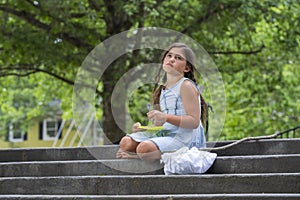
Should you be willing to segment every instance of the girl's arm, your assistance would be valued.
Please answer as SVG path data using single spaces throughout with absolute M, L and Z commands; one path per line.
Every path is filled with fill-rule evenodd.
M 178 116 L 164 113 L 156 110 L 153 110 L 148 113 L 148 117 L 153 121 L 155 125 L 159 126 L 166 122 L 170 123 L 176 126 L 193 129 L 198 127 L 200 122 L 200 104 L 198 98 L 198 91 L 193 84 L 189 81 L 184 81 L 181 88 L 181 94 L 184 107 L 186 114 L 187 115 L 182 116 Z

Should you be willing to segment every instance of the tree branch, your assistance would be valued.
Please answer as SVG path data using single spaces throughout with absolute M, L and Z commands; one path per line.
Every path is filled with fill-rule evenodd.
M 51 26 L 36 19 L 36 15 L 35 15 L 23 10 L 22 11 L 18 11 L 8 7 L 7 8 L 4 4 L 0 5 L 0 10 L 14 15 L 26 21 L 30 24 L 36 27 L 46 31 L 46 32 L 50 32 L 52 28 Z M 90 50 L 94 47 L 89 44 L 83 41 L 79 38 L 71 35 L 70 33 L 65 32 L 61 32 L 54 35 L 55 37 L 59 37 L 62 39 L 64 39 L 72 44 L 77 47 L 83 47 L 88 49 L 89 50 Z
M 0 77 L 11 76 L 25 77 L 32 74 L 39 73 L 44 73 L 57 79 L 61 81 L 70 85 L 74 85 L 75 83 L 74 81 L 61 76 L 45 69 L 42 69 L 34 67 L 28 64 L 24 64 L 16 67 L 6 67 L 4 68 L 0 67 Z M 94 86 L 88 85 L 81 85 L 84 87 L 90 87 L 94 88 Z M 96 93 L 98 94 L 102 93 L 97 89 L 96 88 Z M 21 72 L 21 71 L 25 71 L 26 72 Z M 18 72 L 15 72 L 16 71 Z
M 209 19 L 214 15 L 218 13 L 223 12 L 227 10 L 234 9 L 238 8 L 240 5 L 239 3 L 237 7 L 235 4 L 231 4 L 229 5 L 225 5 L 227 6 L 221 5 L 212 9 L 208 10 L 208 12 L 204 15 L 200 17 L 196 20 L 194 24 L 201 24 L 208 20 Z M 190 32 L 190 28 L 192 27 L 188 26 L 186 27 L 180 32 L 184 34 Z
M 34 3 L 29 0 L 26 1 L 35 8 L 37 8 L 40 12 L 41 13 L 45 13 L 54 20 L 58 22 L 64 23 L 64 24 L 66 23 L 66 19 L 58 17 L 52 14 L 54 12 L 49 12 L 49 11 L 44 9 L 41 4 L 35 5 L 34 4 Z M 74 23 L 73 21 L 72 25 L 74 26 L 74 30 L 87 30 L 87 31 L 90 35 L 94 35 L 96 37 L 94 38 L 98 38 L 102 41 L 103 40 L 102 36 L 98 33 L 96 29 L 92 29 L 90 28 L 84 27 L 80 24 L 78 23 Z M 70 13 L 71 18 L 80 18 L 86 16 L 86 13 Z M 64 34 L 66 33 L 61 33 Z M 76 39 L 78 39 L 77 37 Z
M 241 54 L 246 55 L 260 53 L 265 47 L 265 46 L 263 43 L 260 48 L 256 50 L 244 51 L 208 51 L 209 54 L 223 54 L 227 55 L 232 54 Z
M 97 4 L 98 3 L 93 0 L 88 0 L 89 6 L 90 8 L 96 10 L 96 11 L 100 11 L 101 10 L 101 6 Z
M 1 10 L 8 13 L 12 14 L 26 20 L 26 21 L 35 26 L 46 31 L 50 31 L 51 29 L 51 27 L 50 26 L 35 19 L 36 16 L 32 14 L 25 11 L 18 11 L 5 6 L 6 5 L 0 5 L 0 10 Z
M 47 70 L 38 68 L 32 67 L 30 65 L 24 64 L 26 65 L 20 65 L 17 67 L 12 67 L 0 68 L 0 77 L 11 76 L 24 76 L 29 75 L 35 73 L 42 72 L 47 74 L 55 78 L 71 85 L 74 85 L 74 81 L 67 79 L 54 73 Z M 14 71 L 19 71 L 17 72 L 12 72 Z M 26 71 L 24 72 L 22 74 L 22 71 Z M 28 71 L 30 72 L 27 72 Z
M 37 73 L 37 71 L 30 71 L 32 72 L 20 73 L 19 72 L 17 73 L 13 72 L 3 73 L 0 74 L 0 77 L 13 76 L 21 77 L 25 77 L 35 73 Z

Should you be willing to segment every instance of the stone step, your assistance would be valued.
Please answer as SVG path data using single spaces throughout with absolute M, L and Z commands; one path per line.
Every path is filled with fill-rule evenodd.
M 278 155 L 262 155 L 240 156 L 218 156 L 214 163 L 207 173 L 219 174 L 228 173 L 287 173 L 300 172 L 300 154 L 290 154 L 284 155 L 280 154 Z
M 0 194 L 3 195 L 154 195 L 195 194 L 250 194 L 269 193 L 274 194 L 279 193 L 296 194 L 300 194 L 300 173 L 270 173 L 268 174 L 233 174 L 211 175 L 207 174 L 203 175 L 174 175 L 170 176 L 160 175 L 147 175 L 97 176 L 88 176 L 32 177 L 10 177 L 0 178 Z
M 30 199 L 33 200 L 72 200 L 76 199 L 76 200 L 99 199 L 107 199 L 111 200 L 118 199 L 127 199 L 142 200 L 146 199 L 167 200 L 174 200 L 172 199 L 181 200 L 207 200 L 205 199 L 214 200 L 283 200 L 281 199 L 288 200 L 300 200 L 300 194 L 288 194 L 282 193 L 280 194 L 193 194 L 171 195 L 167 195 L 169 194 L 163 195 L 0 195 L 0 199 L 11 200 L 11 199 L 26 200 Z
M 248 141 L 226 149 L 220 150 L 212 150 L 214 151 L 211 151 L 216 153 L 220 156 L 227 156 L 248 155 L 264 155 L 285 154 L 300 154 L 300 139 L 298 138 L 296 139 L 276 139 L 260 140 Z M 236 141 L 225 141 L 223 142 L 218 142 L 214 144 L 212 143 L 208 144 L 208 146 L 220 147 L 226 145 Z
M 80 160 L 111 159 L 115 158 L 116 153 L 118 149 L 118 145 L 102 145 L 104 146 L 92 147 L 86 147 L 64 148 L 36 148 L 4 149 L 0 149 L 0 162 L 32 161 L 50 161 L 73 160 Z M 251 141 L 242 143 L 224 150 L 217 150 L 211 152 L 215 152 L 220 156 L 250 155 L 261 155 L 284 154 L 300 154 L 300 139 L 277 139 L 273 140 L 267 140 Z M 216 142 L 218 143 L 211 142 L 207 143 L 207 147 L 217 146 L 215 147 L 223 146 L 234 141 L 225 141 L 223 142 Z
M 18 162 L 0 163 L 0 177 L 9 177 L 34 176 L 38 177 L 45 176 L 73 176 L 96 175 L 110 175 L 143 174 L 163 174 L 163 165 L 159 163 L 159 161 L 151 163 L 136 159 L 131 159 L 129 160 L 123 159 L 119 160 L 87 160 L 65 161 L 42 161 L 22 162 Z
M 102 145 L 104 146 L 90 147 L 78 147 L 56 148 L 30 148 L 8 149 L 0 149 L 0 162 L 8 162 L 29 161 L 51 161 L 74 160 L 85 160 L 104 159 L 108 159 L 115 158 L 116 153 L 118 149 L 118 145 Z
M 135 159 L 115 159 L 113 160 L 84 160 L 62 161 L 43 161 L 21 162 L 0 163 L 0 176 L 3 177 L 37 176 L 72 176 L 95 175 L 104 175 L 149 174 L 163 174 L 163 164 L 160 164 L 159 161 L 151 163 Z M 270 155 L 238 156 L 218 156 L 214 163 L 207 173 L 212 174 L 257 173 L 291 173 L 295 172 L 300 173 L 300 169 L 299 165 L 300 161 L 300 154 L 290 154 L 288 155 Z

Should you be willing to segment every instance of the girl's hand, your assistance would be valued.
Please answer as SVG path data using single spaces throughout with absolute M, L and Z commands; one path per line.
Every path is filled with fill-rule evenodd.
M 132 129 L 133 134 L 134 133 L 140 131 L 142 130 L 137 127 L 141 126 L 141 123 L 139 122 L 135 122 L 137 123 L 133 124 Z
M 163 112 L 157 110 L 153 110 L 149 112 L 148 111 L 147 115 L 150 121 L 151 120 L 155 126 L 161 126 L 166 122 L 167 118 L 167 114 Z

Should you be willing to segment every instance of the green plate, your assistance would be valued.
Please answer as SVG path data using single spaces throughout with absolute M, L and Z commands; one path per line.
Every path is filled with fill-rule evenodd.
M 159 131 L 163 129 L 163 126 L 140 126 L 137 128 L 149 131 Z

